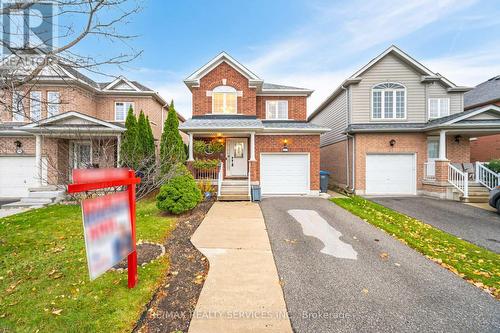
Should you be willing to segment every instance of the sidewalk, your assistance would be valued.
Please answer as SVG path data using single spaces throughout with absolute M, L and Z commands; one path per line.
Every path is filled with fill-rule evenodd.
M 209 211 L 204 220 L 191 239 L 192 243 L 209 259 L 210 269 L 195 310 L 189 329 L 189 333 L 232 332 L 292 332 L 291 324 L 286 315 L 286 307 L 262 214 L 258 204 L 247 202 L 216 202 Z

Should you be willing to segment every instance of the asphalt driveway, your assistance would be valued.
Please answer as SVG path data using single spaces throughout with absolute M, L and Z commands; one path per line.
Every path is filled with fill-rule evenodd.
M 431 198 L 421 197 L 404 197 L 400 198 L 384 197 L 369 198 L 369 199 L 382 205 L 425 222 L 451 234 L 500 254 L 500 215 L 495 212 L 474 207 L 455 201 L 440 200 Z
M 404 244 L 325 199 L 313 198 L 265 198 L 261 205 L 279 275 L 282 282 L 287 308 L 295 332 L 411 332 L 419 331 L 434 332 L 498 332 L 500 328 L 500 303 L 484 292 L 424 257 Z

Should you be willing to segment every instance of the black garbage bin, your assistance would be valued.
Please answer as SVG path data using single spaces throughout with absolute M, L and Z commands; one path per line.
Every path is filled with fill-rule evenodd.
M 328 188 L 329 181 L 329 177 L 331 173 L 327 171 L 321 170 L 320 173 L 320 192 L 325 193 L 327 192 Z

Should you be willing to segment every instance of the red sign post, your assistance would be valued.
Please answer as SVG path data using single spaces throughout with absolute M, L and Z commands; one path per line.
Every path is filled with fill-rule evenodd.
M 130 210 L 131 234 L 133 250 L 127 257 L 128 263 L 128 288 L 135 288 L 138 279 L 137 270 L 136 232 L 136 216 L 135 193 L 135 188 L 136 184 L 140 183 L 140 178 L 135 177 L 135 171 L 123 168 L 110 168 L 108 169 L 73 169 L 73 184 L 68 184 L 68 193 L 74 193 L 83 192 L 119 186 L 127 186 L 128 197 Z

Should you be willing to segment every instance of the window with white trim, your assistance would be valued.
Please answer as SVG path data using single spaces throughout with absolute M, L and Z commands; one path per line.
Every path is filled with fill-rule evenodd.
M 14 91 L 12 97 L 12 121 L 17 122 L 23 122 L 24 120 L 24 112 L 23 97 L 23 93 L 19 91 Z
M 235 88 L 228 86 L 219 86 L 214 88 L 212 92 L 212 113 L 223 114 L 237 114 L 237 92 Z
M 406 119 L 406 89 L 402 84 L 388 82 L 376 85 L 372 89 L 372 119 Z
M 30 94 L 30 113 L 31 121 L 35 122 L 41 120 L 41 103 L 42 93 L 39 91 L 32 91 Z
M 429 119 L 434 119 L 439 118 L 450 115 L 449 105 L 450 103 L 449 98 L 429 98 L 429 102 L 428 106 L 429 110 Z
M 119 121 L 121 122 L 126 120 L 126 117 L 128 112 L 130 108 L 134 109 L 134 103 L 132 102 L 115 102 L 115 121 Z
M 51 117 L 56 115 L 59 114 L 60 98 L 60 93 L 55 91 L 50 91 L 48 92 L 47 93 L 47 117 Z
M 283 120 L 289 119 L 288 118 L 288 101 L 286 100 L 270 100 L 266 101 L 266 119 Z

